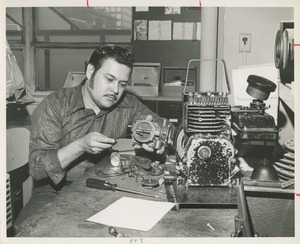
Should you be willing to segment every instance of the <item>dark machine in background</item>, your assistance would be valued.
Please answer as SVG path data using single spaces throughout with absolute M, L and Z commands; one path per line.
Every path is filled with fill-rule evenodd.
M 274 141 L 278 141 L 278 134 L 279 130 L 275 124 L 274 118 L 266 112 L 267 107 L 264 101 L 268 99 L 270 93 L 276 91 L 276 85 L 271 81 L 262 77 L 254 75 L 250 75 L 247 80 L 248 84 L 246 91 L 249 95 L 255 98 L 251 103 L 249 107 L 241 106 L 235 106 L 231 108 L 232 116 L 232 126 L 233 130 L 237 133 L 237 138 L 243 140 Z

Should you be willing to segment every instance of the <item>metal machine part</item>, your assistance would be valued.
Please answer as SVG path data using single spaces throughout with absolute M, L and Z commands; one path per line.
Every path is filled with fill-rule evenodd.
M 186 133 L 210 133 L 212 134 L 221 133 L 225 130 L 230 128 L 230 107 L 226 93 L 210 93 L 212 92 L 201 93 L 195 92 L 197 93 L 188 92 L 190 93 L 186 96 L 187 101 L 183 103 L 183 107 L 184 129 Z M 227 134 L 231 132 L 227 132 Z
M 167 165 L 165 170 L 163 180 L 164 178 L 164 185 L 168 202 L 172 202 L 175 203 L 173 210 L 175 210 L 179 211 L 178 192 L 177 191 L 178 184 L 177 179 L 178 181 L 178 176 L 176 170 L 176 160 L 172 162 L 168 162 L 170 160 L 167 160 Z
M 169 145 L 173 145 L 173 139 L 175 131 L 171 124 L 167 119 L 163 118 L 157 119 L 153 119 L 152 116 L 148 116 L 147 118 L 143 120 L 139 120 L 133 125 L 132 130 L 133 140 L 133 144 L 146 144 L 153 148 L 158 150 L 165 146 Z
M 279 128 L 276 125 L 273 117 L 267 113 L 266 113 L 260 109 L 251 108 L 247 107 L 232 107 L 232 126 L 233 130 L 237 133 L 237 137 L 240 139 L 250 141 L 277 141 L 278 139 Z
M 260 100 L 264 100 L 268 99 L 270 93 L 275 91 L 276 89 L 276 84 L 269 80 L 265 78 L 255 75 L 249 75 L 248 80 L 247 78 L 248 86 L 246 92 L 251 96 Z
M 251 223 L 250 217 L 249 216 L 249 212 L 247 208 L 247 204 L 243 187 L 243 183 L 242 183 L 237 187 L 238 201 L 238 215 L 234 217 L 235 227 L 235 232 L 231 234 L 231 237 L 252 237 L 256 234 L 253 233 L 253 229 Z
M 280 79 L 283 84 L 290 83 L 294 81 L 294 22 L 292 21 L 281 21 L 280 24 L 280 29 L 277 31 L 275 41 L 274 60 L 276 68 L 279 70 L 280 78 Z
M 254 75 L 250 75 L 247 80 L 248 86 L 246 92 L 250 95 L 255 98 L 252 102 L 249 107 L 241 106 L 235 106 L 231 108 L 232 122 L 232 129 L 236 132 L 239 139 L 251 141 L 278 141 L 278 136 L 279 130 L 275 123 L 274 118 L 264 111 L 267 109 L 263 101 L 268 98 L 270 93 L 276 91 L 276 85 L 271 81 L 262 77 Z
M 147 179 L 145 179 L 141 181 L 142 186 L 149 188 L 153 188 L 158 186 L 159 184 L 158 180 L 149 178 Z
M 164 170 L 163 168 L 157 160 L 155 163 L 154 161 L 151 165 L 152 168 L 150 172 L 149 173 L 150 175 L 157 176 L 162 174 Z
M 231 141 L 227 138 L 222 136 L 202 135 L 197 134 L 190 137 L 186 145 L 186 153 L 183 159 L 187 167 L 188 183 L 191 186 L 219 185 L 228 185 L 230 181 L 231 177 L 231 172 L 235 164 L 235 150 Z
M 127 174 L 131 177 L 136 176 L 138 182 L 142 179 L 144 174 L 145 174 L 152 169 L 152 162 L 150 159 L 139 156 L 132 155 L 126 154 L 120 154 L 117 152 L 113 152 L 110 156 L 110 162 L 113 167 L 108 170 L 106 171 L 108 172 L 103 172 L 103 170 L 94 172 L 99 176 L 103 175 L 110 176 Z
M 150 159 L 139 156 L 130 155 L 122 154 L 118 154 L 117 152 L 113 152 L 111 155 L 111 163 L 114 167 L 116 164 L 119 169 L 120 167 L 121 172 L 126 173 L 130 176 L 141 175 L 144 171 L 148 171 L 152 169 L 152 162 Z
M 122 233 L 118 233 L 118 231 L 113 227 L 111 225 L 108 229 L 108 233 L 113 236 L 116 237 L 126 237 L 126 235 Z
M 218 186 L 230 184 L 232 177 L 231 173 L 234 167 L 235 159 L 235 150 L 233 144 L 231 126 L 231 107 L 228 101 L 228 97 L 230 89 L 224 60 L 190 60 L 188 67 L 191 61 L 222 61 L 228 90 L 227 92 L 208 91 L 206 92 L 183 92 L 183 125 L 176 139 L 176 148 L 178 155 L 182 162 L 183 174 L 187 176 L 187 186 Z

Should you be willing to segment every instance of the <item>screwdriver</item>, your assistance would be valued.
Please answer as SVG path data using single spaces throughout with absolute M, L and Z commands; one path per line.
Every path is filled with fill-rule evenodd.
M 99 189 L 104 190 L 106 190 L 117 191 L 115 190 L 137 194 L 151 197 L 158 198 L 160 197 L 155 195 L 145 193 L 143 192 L 132 190 L 124 188 L 118 187 L 117 184 L 114 184 L 104 180 L 90 178 L 86 180 L 86 183 L 87 187 Z

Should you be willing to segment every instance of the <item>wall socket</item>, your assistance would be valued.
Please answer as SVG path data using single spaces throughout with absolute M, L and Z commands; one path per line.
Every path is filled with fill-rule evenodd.
M 250 53 L 251 51 L 252 38 L 252 34 L 250 33 L 240 33 L 239 36 L 239 52 L 243 52 Z

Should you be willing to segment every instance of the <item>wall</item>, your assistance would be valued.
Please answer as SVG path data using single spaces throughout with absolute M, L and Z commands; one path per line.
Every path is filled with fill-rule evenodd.
M 243 64 L 243 54 L 239 52 L 238 41 L 239 33 L 252 33 L 252 52 L 246 55 L 247 65 L 257 64 L 272 63 L 274 59 L 274 50 L 275 36 L 281 20 L 288 20 L 293 19 L 293 8 L 259 8 L 249 7 L 241 8 L 229 7 L 223 8 L 220 23 L 224 22 L 220 28 L 222 36 L 218 40 L 224 40 L 223 49 L 218 51 L 224 59 L 226 63 L 230 79 L 231 81 L 231 70 Z M 178 41 L 133 41 L 133 49 L 137 62 L 160 62 L 164 66 L 174 67 L 177 66 L 185 66 L 189 59 L 199 57 L 200 53 L 200 41 L 176 40 Z M 51 80 L 55 81 L 52 89 L 58 89 L 56 83 L 63 83 L 67 75 L 67 71 L 81 71 L 84 63 L 90 54 L 92 50 L 80 50 L 76 52 L 68 50 L 63 52 L 63 55 L 59 55 L 60 58 L 51 56 L 51 61 L 52 65 L 61 67 L 59 72 L 55 72 L 55 75 L 51 76 Z M 150 7 L 148 12 L 134 12 L 134 19 L 163 20 L 170 19 L 173 21 L 198 21 L 201 17 L 199 11 L 182 8 L 182 13 L 179 15 L 164 15 L 164 7 Z M 38 66 L 43 67 L 43 60 L 39 60 Z M 64 56 L 67 61 L 62 63 Z M 21 64 L 22 60 L 16 55 Z M 39 80 L 43 81 L 42 77 L 39 76 Z M 57 52 L 62 53 L 62 49 Z
M 200 54 L 200 41 L 188 40 L 152 41 L 145 40 L 147 41 L 132 41 L 132 50 L 135 56 L 137 62 L 150 62 L 161 63 L 162 67 L 186 67 L 188 62 L 192 58 L 199 58 Z M 49 76 L 50 84 L 48 87 L 44 72 L 45 67 L 44 62 L 45 62 L 44 55 L 40 55 L 40 59 L 38 61 L 38 65 L 41 72 L 38 77 L 41 90 L 57 90 L 61 87 L 65 80 L 69 71 L 84 71 L 84 62 L 87 61 L 93 50 L 89 49 L 76 50 L 72 49 L 52 49 L 50 52 L 49 60 L 50 64 Z M 133 12 L 133 20 L 170 20 L 173 22 L 200 22 L 200 13 L 199 8 L 195 8 L 189 9 L 186 7 L 181 8 L 181 14 L 167 15 L 164 13 L 165 9 L 164 7 L 150 7 L 149 11 L 141 12 Z
M 252 33 L 252 40 L 251 53 L 246 54 L 246 65 L 253 65 L 270 63 L 274 63 L 274 50 L 276 33 L 279 28 L 279 22 L 282 20 L 294 20 L 293 8 L 261 8 L 253 7 L 239 8 L 231 7 L 229 8 L 225 8 L 224 23 L 224 57 L 229 73 L 229 77 L 231 81 L 231 70 L 239 67 L 237 66 L 243 65 L 243 54 L 239 52 L 239 33 Z
M 224 8 L 224 42 L 223 49 L 224 57 L 228 70 L 229 79 L 232 81 L 232 69 L 236 69 L 240 66 L 245 65 L 252 65 L 273 64 L 274 60 L 275 38 L 280 26 L 280 21 L 287 20 L 294 20 L 294 8 L 259 8 L 255 7 L 239 8 Z M 279 111 L 278 116 L 278 126 L 282 129 L 283 125 L 286 132 L 279 134 L 279 144 L 286 139 L 292 138 L 294 133 L 293 118 L 289 120 L 289 116 Z M 252 38 L 251 53 L 246 54 L 243 58 L 244 53 L 239 53 L 239 33 L 252 33 Z M 273 105 L 274 103 L 277 104 L 277 97 L 276 99 L 271 106 L 271 110 L 270 110 L 266 111 L 274 116 L 276 121 L 277 113 L 277 107 Z M 276 116 L 270 111 L 272 110 L 276 112 Z M 270 98 L 274 96 L 271 93 Z M 242 83 L 247 81 L 241 80 Z M 267 103 L 271 101 L 269 98 Z M 231 96 L 230 99 L 234 100 Z
M 162 67 L 186 67 L 190 59 L 200 57 L 200 41 L 190 40 L 172 40 L 168 41 L 158 40 L 133 40 L 132 45 L 132 49 L 135 56 L 137 62 L 156 62 L 161 63 Z M 181 8 L 181 14 L 167 15 L 164 13 L 165 7 L 150 7 L 148 12 L 133 12 L 133 20 L 170 20 L 174 23 L 175 22 L 200 22 L 200 12 L 198 7 L 197 10 L 184 7 Z

